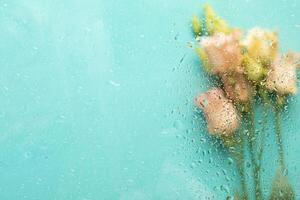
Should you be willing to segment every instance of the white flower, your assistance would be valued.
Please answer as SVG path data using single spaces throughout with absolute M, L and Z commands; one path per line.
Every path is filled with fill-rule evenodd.
M 212 88 L 207 92 L 195 98 L 195 102 L 196 106 L 197 106 L 203 110 L 205 117 L 207 122 L 208 130 L 211 134 L 219 136 L 229 136 L 233 134 L 239 125 L 239 118 L 236 109 L 231 101 L 225 97 L 223 90 L 219 88 Z
M 292 53 L 287 54 L 283 56 L 279 57 L 278 56 L 272 65 L 267 77 L 267 87 L 269 90 L 273 90 L 277 92 L 282 95 L 286 95 L 290 94 L 295 95 L 297 92 L 297 75 L 296 70 L 298 64 L 299 66 L 298 60 L 296 54 Z

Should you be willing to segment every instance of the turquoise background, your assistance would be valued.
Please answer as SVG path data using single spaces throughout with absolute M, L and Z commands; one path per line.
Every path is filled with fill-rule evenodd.
M 208 89 L 208 82 L 201 69 L 198 59 L 189 43 L 194 41 L 190 26 L 191 14 L 201 14 L 202 1 L 192 0 L 122 0 L 0 0 L 0 172 L 0 200 L 112 200 L 116 199 L 127 200 L 224 199 L 239 186 L 235 168 L 225 151 L 211 138 L 206 135 L 205 123 L 197 113 L 193 105 L 193 96 Z M 215 0 L 210 2 L 218 13 L 234 26 L 249 28 L 256 26 L 277 29 L 280 33 L 281 49 L 285 51 L 290 49 L 300 51 L 300 3 L 296 0 Z M 290 179 L 299 196 L 300 192 L 299 144 L 300 140 L 299 122 L 300 104 L 299 95 L 290 102 L 284 122 L 286 152 Z M 263 180 L 268 186 L 276 168 L 275 140 L 269 136 L 265 159 L 266 172 Z

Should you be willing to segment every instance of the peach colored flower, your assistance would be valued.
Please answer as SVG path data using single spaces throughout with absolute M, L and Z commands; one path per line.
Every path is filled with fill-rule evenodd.
M 240 31 L 236 30 L 231 33 L 232 34 L 227 35 L 223 33 L 217 33 L 212 36 L 206 37 L 202 39 L 201 43 L 202 47 L 207 55 L 208 61 L 212 68 L 211 71 L 214 74 L 220 74 L 235 70 L 241 63 L 241 57 L 242 59 L 241 51 L 241 47 L 239 43 L 239 40 L 241 35 Z
M 208 91 L 200 96 L 195 98 L 195 105 L 202 109 L 204 113 L 207 122 L 208 130 L 211 134 L 219 136 L 229 136 L 233 134 L 239 125 L 239 118 L 236 109 L 231 101 L 225 97 L 223 90 L 219 88 L 213 88 Z
M 232 74 L 223 74 L 221 77 L 223 83 L 224 89 L 227 95 L 227 97 L 235 101 L 243 102 L 244 103 L 249 101 L 251 97 L 251 86 L 249 82 L 243 73 L 234 73 Z
M 296 68 L 298 64 L 297 55 L 293 53 L 289 53 L 280 57 L 277 57 L 272 65 L 270 70 L 267 76 L 267 85 L 266 85 L 269 90 L 273 90 L 277 92 L 282 95 L 286 95 L 290 94 L 295 95 L 297 92 L 297 77 Z

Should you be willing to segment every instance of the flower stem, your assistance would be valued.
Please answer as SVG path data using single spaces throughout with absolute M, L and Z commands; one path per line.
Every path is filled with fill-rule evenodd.
M 254 178 L 255 195 L 255 199 L 257 200 L 261 200 L 262 198 L 262 193 L 260 180 L 259 173 L 259 166 L 255 158 L 255 144 L 256 140 L 255 133 L 255 124 L 254 113 L 254 109 L 253 105 L 250 105 L 250 110 L 248 114 L 248 123 L 247 121 L 248 129 L 248 134 L 249 144 L 250 154 L 252 166 L 252 171 Z
M 278 149 L 279 159 L 279 167 L 274 179 L 271 193 L 270 200 L 280 199 L 289 200 L 295 200 L 296 195 L 293 188 L 284 172 L 286 170 L 286 166 L 284 158 L 284 149 L 282 139 L 282 129 L 281 124 L 282 116 L 282 108 L 284 101 L 284 97 L 280 96 L 278 96 L 276 101 L 277 101 L 273 108 L 274 108 L 275 118 L 274 122 L 275 124 L 275 128 L 276 140 Z
M 265 142 L 266 136 L 267 127 L 268 119 L 268 107 L 267 105 L 263 105 L 263 109 L 262 113 L 263 115 L 262 124 L 261 133 L 260 131 L 261 137 L 260 148 L 258 154 L 258 159 L 260 167 L 261 167 L 262 159 L 262 154 L 263 156 Z
M 243 193 L 243 195 L 245 199 L 246 200 L 248 199 L 248 194 L 246 180 L 245 167 L 244 150 L 244 136 L 242 133 L 241 138 L 241 143 L 240 158 L 237 164 L 238 164 L 239 171 L 241 180 L 241 184 Z
M 240 179 L 241 188 L 242 190 L 242 194 L 243 200 L 248 200 L 248 194 L 246 180 L 245 166 L 244 149 L 244 138 L 243 129 L 241 129 L 239 135 L 240 141 L 236 147 L 236 148 L 234 152 L 234 156 L 236 160 L 236 163 Z
M 282 140 L 281 122 L 281 111 L 278 105 L 276 108 L 275 106 L 275 127 L 276 139 L 278 148 L 279 158 L 279 163 L 282 170 L 285 169 L 284 152 L 284 150 Z
M 268 95 L 263 89 L 260 93 L 262 104 L 262 126 L 260 134 L 261 135 L 260 140 L 260 147 L 258 153 L 258 167 L 259 165 L 258 171 L 259 181 L 261 184 L 262 180 L 262 169 L 263 155 L 265 147 L 265 141 L 267 136 L 266 132 L 268 129 L 268 114 L 270 107 L 270 105 L 272 105 Z M 264 198 L 263 194 L 262 193 L 262 198 Z

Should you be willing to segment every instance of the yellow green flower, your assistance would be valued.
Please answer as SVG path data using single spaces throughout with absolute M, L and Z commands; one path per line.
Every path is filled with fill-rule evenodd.
M 202 31 L 202 24 L 199 19 L 195 14 L 192 19 L 192 25 L 194 33 L 196 36 L 200 36 Z
M 256 62 L 258 61 L 252 58 L 247 54 L 245 54 L 244 56 L 243 54 L 242 66 L 244 69 L 247 76 L 249 80 L 256 82 L 262 80 L 266 73 L 266 71 L 260 62 Z
M 245 41 L 245 45 L 247 49 L 248 55 L 252 58 L 257 60 L 257 62 L 261 62 L 262 64 L 266 66 L 270 66 L 271 64 L 275 59 L 278 54 L 278 36 L 276 32 L 274 32 L 258 28 L 253 28 L 249 33 Z
M 209 4 L 205 4 L 204 6 L 205 20 L 206 30 L 209 35 L 213 35 L 215 33 L 223 33 L 227 34 L 231 33 L 232 30 L 231 29 L 224 20 L 219 17 L 212 8 Z
M 202 48 L 199 47 L 195 49 L 197 54 L 198 54 L 199 57 L 202 62 L 204 68 L 206 72 L 210 73 L 212 69 L 212 65 L 209 62 L 208 57 L 206 53 Z

